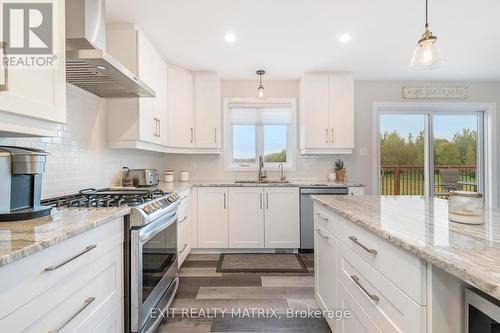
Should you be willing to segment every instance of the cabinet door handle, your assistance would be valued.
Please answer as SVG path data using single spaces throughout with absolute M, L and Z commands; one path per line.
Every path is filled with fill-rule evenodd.
M 4 83 L 0 85 L 0 91 L 8 91 L 8 67 L 6 63 L 2 61 L 3 62 L 4 70 Z M 4 55 L 5 57 L 5 49 L 7 45 L 7 42 L 3 41 L 5 42 L 0 42 L 0 47 L 3 51 L 3 55 L 2 58 L 1 56 L 2 60 Z
M 188 217 L 186 216 L 182 218 L 178 223 L 179 224 L 183 223 Z
M 269 195 L 270 194 L 266 193 L 266 208 L 268 211 L 269 207 Z
M 365 245 L 360 242 L 359 241 L 357 237 L 353 236 L 349 236 L 349 239 L 362 248 L 369 253 L 375 255 L 377 255 L 378 251 L 377 250 L 366 247 Z
M 334 130 L 335 129 L 331 128 L 331 142 L 333 145 L 334 141 Z
M 214 141 L 216 145 L 217 143 L 217 128 L 214 128 Z
M 67 264 L 81 256 L 97 247 L 97 245 L 88 245 L 83 251 L 72 257 L 67 259 L 59 264 L 50 266 L 44 269 L 46 270 L 43 271 L 54 271 Z
M 188 244 L 184 244 L 183 248 L 179 251 L 179 254 L 182 254 L 185 250 L 187 248 Z
M 224 193 L 223 196 L 223 204 L 224 210 L 225 210 L 227 206 L 226 203 L 226 193 Z
M 351 278 L 358 286 L 371 300 L 375 302 L 379 302 L 380 299 L 379 296 L 378 296 L 374 294 L 370 294 L 366 288 L 361 284 L 359 277 L 355 275 L 350 275 Z
M 328 240 L 329 238 L 328 236 L 324 236 L 321 231 L 320 229 L 316 229 L 316 231 L 323 239 Z
M 161 119 L 157 119 L 158 127 L 158 137 L 161 137 Z
M 194 132 L 193 128 L 190 128 L 190 143 L 193 143 L 194 139 Z
M 263 207 L 263 197 L 262 193 L 259 194 L 260 204 L 260 208 L 262 211 Z
M 325 143 L 328 144 L 329 142 L 329 132 L 327 127 L 325 130 Z
M 49 333 L 55 333 L 59 332 L 75 318 L 91 304 L 95 299 L 95 297 L 90 297 L 85 300 L 83 305 L 79 308 L 75 314 L 74 314 L 59 327 L 57 329 L 49 331 Z

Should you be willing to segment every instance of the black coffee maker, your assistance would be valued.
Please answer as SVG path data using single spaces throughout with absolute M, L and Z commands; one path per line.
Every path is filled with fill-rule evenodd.
M 45 165 L 47 154 L 45 151 L 39 149 L 8 146 L 0 146 L 0 222 L 5 221 L 15 221 L 32 219 L 49 215 L 52 207 L 40 206 L 42 175 L 45 170 Z

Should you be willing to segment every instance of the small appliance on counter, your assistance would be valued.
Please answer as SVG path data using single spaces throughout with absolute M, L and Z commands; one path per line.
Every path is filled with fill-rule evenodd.
M 187 171 L 180 171 L 179 176 L 180 174 L 180 181 L 183 182 L 189 182 L 189 172 Z
M 484 224 L 484 210 L 485 206 L 482 193 L 463 191 L 451 191 L 450 194 L 448 203 L 449 217 L 450 221 L 466 224 Z
M 32 219 L 49 215 L 52 208 L 40 205 L 41 193 L 42 175 L 45 170 L 45 165 L 47 153 L 42 150 L 30 148 L 7 146 L 0 146 L 0 176 L 2 180 L 0 183 L 0 221 L 15 221 Z
M 133 178 L 133 187 L 147 187 L 154 186 L 158 185 L 159 181 L 159 172 L 155 169 L 130 169 L 124 166 L 125 173 L 124 178 Z

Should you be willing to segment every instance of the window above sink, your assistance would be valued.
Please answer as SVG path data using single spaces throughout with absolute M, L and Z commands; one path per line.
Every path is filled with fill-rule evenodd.
M 294 170 L 296 150 L 296 106 L 295 99 L 238 99 L 230 98 L 224 100 L 225 148 L 225 171 L 258 171 L 258 157 L 262 155 L 264 159 L 266 171 L 279 171 L 279 165 L 283 164 L 285 171 Z

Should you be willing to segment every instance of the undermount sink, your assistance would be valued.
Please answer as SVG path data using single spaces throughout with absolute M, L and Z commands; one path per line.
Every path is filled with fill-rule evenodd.
M 283 181 L 261 180 L 263 181 L 256 180 L 238 180 L 233 183 L 238 184 L 286 184 L 291 183 L 287 180 Z

